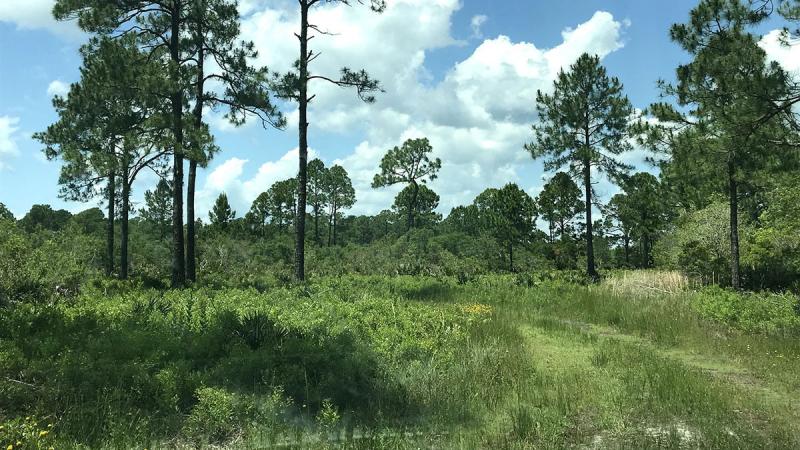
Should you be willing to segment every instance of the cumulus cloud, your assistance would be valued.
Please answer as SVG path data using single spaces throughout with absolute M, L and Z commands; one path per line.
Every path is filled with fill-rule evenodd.
M 81 36 L 81 32 L 75 22 L 60 22 L 55 20 L 52 14 L 52 10 L 56 0 L 31 0 L 15 1 L 5 0 L 0 2 L 0 22 L 6 22 L 15 24 L 18 29 L 31 30 L 44 29 L 64 37 L 76 38 Z
M 254 200 L 276 182 L 295 177 L 297 172 L 299 149 L 295 148 L 287 152 L 277 161 L 269 161 L 262 164 L 253 176 L 244 177 L 245 169 L 249 161 L 237 158 L 230 158 L 212 169 L 206 178 L 204 184 L 197 194 L 197 211 L 210 211 L 219 193 L 226 193 L 233 209 L 237 211 L 237 216 L 243 216 L 249 209 Z M 317 157 L 317 152 L 310 148 L 309 153 L 309 160 Z
M 476 39 L 483 38 L 482 26 L 487 22 L 488 18 L 486 15 L 475 15 L 471 20 L 470 24 L 473 32 L 472 37 Z
M 368 105 L 360 102 L 352 91 L 316 82 L 310 88 L 317 95 L 310 109 L 311 143 L 319 131 L 362 138 L 353 152 L 332 162 L 323 155 L 325 162 L 342 164 L 349 172 L 355 186 L 358 202 L 352 213 L 375 213 L 390 206 L 399 187 L 377 190 L 370 188 L 372 178 L 385 151 L 409 138 L 428 137 L 443 165 L 439 178 L 431 186 L 442 198 L 440 210 L 446 214 L 451 207 L 471 202 L 484 188 L 516 182 L 529 191 L 536 192 L 542 183 L 539 175 L 530 176 L 524 172 L 541 169 L 522 148 L 533 137 L 529 127 L 535 120 L 535 99 L 537 89 L 550 90 L 558 72 L 572 63 L 584 52 L 605 56 L 623 47 L 623 35 L 628 23 L 616 20 L 609 12 L 599 11 L 585 21 L 563 30 L 561 43 L 551 48 L 537 47 L 534 43 L 515 41 L 510 35 L 483 40 L 469 56 L 453 65 L 443 76 L 433 77 L 426 68 L 426 58 L 435 49 L 460 44 L 452 35 L 452 21 L 461 4 L 460 0 L 390 0 L 386 11 L 378 16 L 364 8 L 325 4 L 312 12 L 311 21 L 332 34 L 313 40 L 313 50 L 321 55 L 313 64 L 313 72 L 334 76 L 340 67 L 363 68 L 382 83 L 385 93 L 379 94 L 377 103 Z M 297 56 L 297 42 L 293 35 L 299 21 L 292 1 L 277 4 L 250 0 L 242 24 L 243 38 L 254 41 L 260 50 L 259 62 L 274 70 L 287 71 Z M 265 163 L 253 178 L 233 180 L 229 188 L 238 192 L 240 205 L 247 205 L 273 182 L 296 174 L 296 149 L 276 161 Z M 486 19 L 472 19 L 469 24 L 479 27 Z M 296 129 L 297 120 L 289 120 L 289 129 Z
M 800 43 L 796 39 L 790 43 L 793 45 L 787 45 L 782 38 L 783 30 L 777 29 L 765 34 L 759 42 L 759 46 L 767 53 L 768 60 L 777 62 L 787 71 L 796 76 L 800 75 Z
M 19 129 L 18 124 L 20 118 L 8 116 L 0 116 L 0 170 L 7 169 L 8 167 L 4 160 L 10 156 L 15 156 L 19 153 L 15 135 Z
M 65 96 L 69 91 L 69 84 L 59 80 L 54 80 L 48 85 L 47 92 L 48 96 L 52 97 L 57 95 L 60 96 Z

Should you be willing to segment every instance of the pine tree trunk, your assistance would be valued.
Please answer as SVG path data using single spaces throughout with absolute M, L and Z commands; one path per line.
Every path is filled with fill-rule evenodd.
M 595 261 L 593 247 L 593 234 L 592 213 L 591 170 L 591 163 L 588 157 L 584 161 L 584 179 L 585 197 L 586 219 L 586 246 L 587 268 L 587 274 L 591 280 L 596 280 L 598 277 L 595 265 Z
M 188 282 L 196 282 L 196 250 L 195 199 L 196 183 L 197 161 L 190 160 L 189 165 L 189 169 L 187 189 L 187 198 L 186 202 L 187 218 L 186 227 L 187 231 L 186 252 L 186 269 Z
M 319 207 L 315 205 L 314 212 L 314 227 L 315 241 L 317 245 L 317 246 L 321 246 L 320 238 L 319 233 Z
M 122 189 L 121 233 L 120 248 L 120 266 L 119 279 L 124 280 L 128 279 L 129 261 L 128 251 L 129 235 L 129 221 L 130 199 L 130 188 L 129 175 L 127 169 L 123 172 Z
M 180 46 L 182 1 L 175 0 L 171 13 L 171 29 L 170 52 L 171 59 L 173 66 L 171 76 L 172 81 L 177 86 L 171 97 L 173 138 L 174 136 L 173 175 L 173 199 L 172 232 L 173 237 L 172 274 L 171 287 L 176 288 L 183 287 L 185 283 L 185 260 L 183 218 L 183 111 L 184 94 L 180 79 L 179 68 L 181 63 Z
M 415 215 L 417 208 L 417 204 L 419 187 L 415 180 L 411 181 L 413 187 L 412 192 L 412 200 L 409 206 L 408 217 L 408 230 L 409 230 L 415 227 Z
M 738 226 L 738 186 L 735 177 L 735 167 L 732 158 L 728 165 L 729 191 L 730 221 L 730 237 L 731 259 L 731 286 L 737 290 L 741 288 L 740 271 L 739 237 Z
M 110 170 L 108 177 L 108 184 L 107 188 L 108 192 L 108 211 L 107 234 L 107 258 L 106 273 L 109 277 L 113 275 L 115 264 L 114 248 L 115 244 L 115 223 L 116 183 L 116 175 L 114 170 Z
M 328 229 L 328 241 L 327 245 L 329 248 L 332 244 L 332 230 L 333 222 L 333 218 L 332 214 L 329 218 Z
M 624 248 L 625 260 L 626 266 L 630 267 L 630 238 L 626 233 L 623 238 L 624 242 Z
M 337 213 L 335 212 L 333 216 L 333 245 L 336 246 L 337 244 Z
M 196 159 L 200 154 L 202 150 L 199 146 L 199 141 L 195 140 L 194 158 L 190 160 L 187 191 L 187 231 L 186 254 L 186 265 L 187 279 L 191 282 L 196 282 L 196 240 L 195 217 L 195 203 L 196 181 L 197 163 Z M 196 100 L 193 114 L 197 130 L 201 129 L 204 101 L 204 73 L 205 43 L 203 39 L 203 32 L 202 23 L 197 24 L 196 37 L 200 44 L 198 49 L 196 71 Z
M 299 67 L 300 84 L 299 93 L 299 159 L 298 182 L 298 193 L 295 229 L 296 235 L 295 260 L 295 278 L 300 281 L 305 280 L 304 260 L 305 232 L 305 218 L 307 186 L 307 161 L 308 147 L 307 136 L 308 128 L 307 115 L 308 93 L 308 15 L 309 9 L 307 0 L 301 0 L 300 62 Z

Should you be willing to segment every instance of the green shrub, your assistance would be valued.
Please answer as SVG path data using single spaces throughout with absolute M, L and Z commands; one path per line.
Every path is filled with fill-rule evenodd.
M 184 424 L 184 434 L 193 441 L 219 443 L 230 439 L 240 430 L 243 418 L 248 416 L 252 405 L 240 397 L 223 389 L 205 387 L 197 390 L 196 395 L 197 403 L 192 409 Z
M 749 332 L 756 332 L 769 334 L 800 335 L 800 317 L 798 313 L 798 297 L 791 294 L 767 293 L 743 293 L 712 286 L 703 289 L 693 297 L 692 305 L 702 316 Z

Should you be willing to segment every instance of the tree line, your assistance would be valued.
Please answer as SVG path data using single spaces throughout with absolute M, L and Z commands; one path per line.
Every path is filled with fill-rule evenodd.
M 535 159 L 544 159 L 546 171 L 555 172 L 535 199 L 514 183 L 480 193 L 472 204 L 455 208 L 444 221 L 436 211 L 441 197 L 428 187 L 443 166 L 427 138 L 411 139 L 387 151 L 371 184 L 374 189 L 403 185 L 391 208 L 375 217 L 403 217 L 405 231 L 427 227 L 450 227 L 468 235 L 489 234 L 503 248 L 509 270 L 514 270 L 515 251 L 541 238 L 548 243 L 554 261 L 573 261 L 579 245 L 588 277 L 598 279 L 595 240 L 607 240 L 622 252 L 625 265 L 647 267 L 655 265 L 654 250 L 695 214 L 722 198 L 727 200 L 730 286 L 742 287 L 740 216 L 764 230 L 761 215 L 781 199 L 772 193 L 797 185 L 790 181 L 798 166 L 798 123 L 793 107 L 800 99 L 800 86 L 776 63 L 768 62 L 754 29 L 775 15 L 796 23 L 800 6 L 796 1 L 703 0 L 691 11 L 689 21 L 672 26 L 670 38 L 691 56 L 691 61 L 676 68 L 676 83 L 658 82 L 664 100 L 639 111 L 632 106 L 619 79 L 609 75 L 597 56 L 585 54 L 559 72 L 550 91 L 537 93 L 532 141 L 523 148 Z M 283 129 L 287 124 L 279 105 L 296 102 L 299 113 L 299 152 L 297 176 L 274 184 L 257 197 L 246 214 L 238 218 L 223 193 L 210 213 L 211 227 L 223 231 L 232 226 L 263 237 L 274 230 L 294 233 L 294 278 L 304 280 L 306 242 L 336 246 L 339 225 L 356 200 L 351 180 L 343 166 L 326 167 L 321 159 L 308 160 L 308 105 L 316 96 L 308 88 L 317 81 L 353 89 L 361 100 L 373 103 L 382 86 L 365 71 L 342 68 L 337 76 L 313 73 L 310 66 L 320 55 L 309 47 L 313 37 L 326 35 L 310 18 L 321 0 L 299 0 L 299 55 L 291 72 L 281 74 L 251 64 L 256 54 L 253 42 L 241 42 L 236 0 L 122 0 L 111 3 L 99 0 L 58 0 L 52 12 L 58 20 L 74 20 L 93 37 L 81 48 L 81 76 L 65 96 L 53 99 L 58 121 L 34 136 L 44 144 L 46 157 L 61 160 L 60 197 L 83 202 L 98 196 L 105 200 L 107 221 L 106 272 L 128 278 L 128 233 L 132 186 L 142 171 L 153 171 L 161 179 L 154 190 L 146 192 L 141 218 L 156 224 L 160 238 L 170 237 L 172 258 L 171 285 L 176 288 L 197 280 L 197 222 L 195 203 L 197 174 L 220 151 L 204 118 L 205 111 L 225 108 L 227 119 L 236 126 L 255 118 L 266 128 Z M 623 156 L 637 145 L 650 151 L 659 176 L 634 172 Z M 617 185 L 621 191 L 603 204 L 594 189 L 600 175 Z M 384 1 L 372 0 L 365 5 L 379 14 L 387 7 Z M 119 232 L 119 266 L 115 266 L 116 228 Z M 789 45 L 797 34 L 787 29 L 784 36 Z M 537 220 L 547 225 L 545 234 L 538 229 Z

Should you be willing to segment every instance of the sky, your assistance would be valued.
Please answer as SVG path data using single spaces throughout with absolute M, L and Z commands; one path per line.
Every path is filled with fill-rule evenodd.
M 371 181 L 385 152 L 410 138 L 428 137 L 443 165 L 439 177 L 429 186 L 441 196 L 439 211 L 446 215 L 452 207 L 470 203 L 482 190 L 515 182 L 534 197 L 551 176 L 522 147 L 534 138 L 530 126 L 536 122 L 536 90 L 551 91 L 556 74 L 586 52 L 600 56 L 610 75 L 618 77 L 633 105 L 641 110 L 658 99 L 657 79 L 673 80 L 676 67 L 690 59 L 668 36 L 672 23 L 685 22 L 696 1 L 592 0 L 553 2 L 530 0 L 389 0 L 385 13 L 378 15 L 359 5 L 326 4 L 311 11 L 311 22 L 334 34 L 316 37 L 311 44 L 321 56 L 312 64 L 313 73 L 335 76 L 341 67 L 367 70 L 384 88 L 374 104 L 363 104 L 353 91 L 315 82 L 309 88 L 316 97 L 309 111 L 311 153 L 329 165 L 340 164 L 349 172 L 358 198 L 351 214 L 373 214 L 390 207 L 400 187 L 371 189 Z M 48 204 L 75 212 L 102 204 L 100 198 L 86 203 L 65 202 L 58 197 L 59 161 L 47 161 L 32 134 L 43 130 L 57 118 L 51 103 L 53 95 L 64 95 L 79 76 L 79 48 L 89 37 L 72 22 L 56 22 L 50 14 L 54 0 L 0 0 L 0 200 L 19 218 L 34 204 Z M 204 220 L 218 194 L 225 192 L 239 216 L 243 216 L 257 196 L 275 182 L 297 175 L 297 110 L 288 103 L 283 109 L 289 121 L 285 130 L 265 129 L 255 120 L 237 128 L 224 121 L 224 110 L 205 113 L 221 152 L 198 176 L 197 211 Z M 299 51 L 294 33 L 300 22 L 295 0 L 239 0 L 243 39 L 255 42 L 260 55 L 254 63 L 282 73 L 289 70 Z M 777 40 L 778 23 L 770 23 L 759 29 L 767 56 L 796 71 L 800 68 L 800 47 L 782 47 Z M 156 175 L 144 171 L 133 187 L 134 206 L 143 206 L 143 192 L 156 186 Z M 656 171 L 644 162 L 645 150 L 636 148 L 621 158 L 639 170 Z M 609 198 L 618 189 L 604 179 L 594 186 L 602 198 Z

